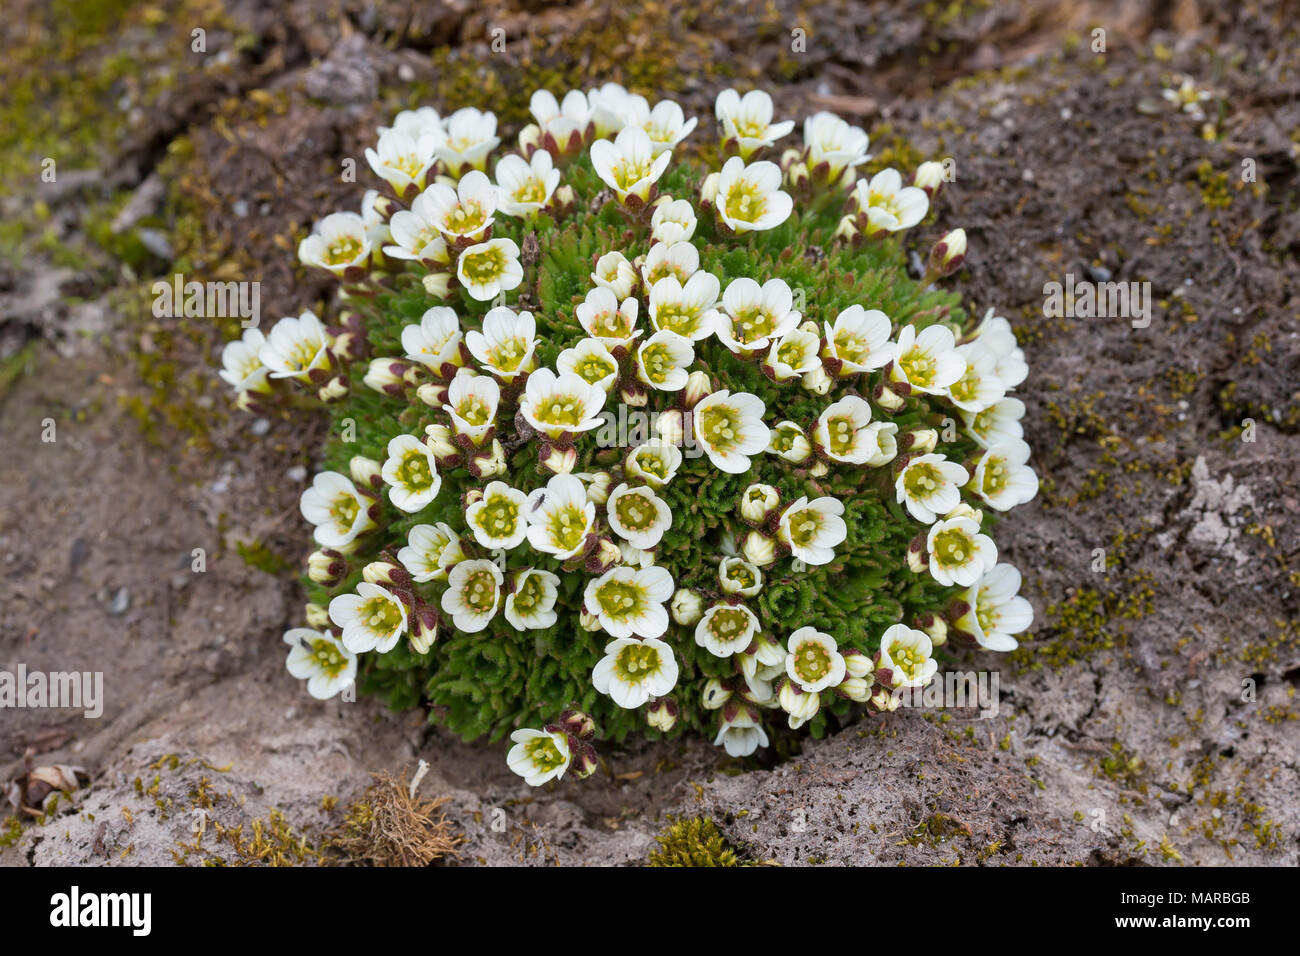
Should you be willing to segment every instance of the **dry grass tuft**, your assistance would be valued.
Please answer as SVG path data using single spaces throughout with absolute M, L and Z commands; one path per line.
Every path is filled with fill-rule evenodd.
M 425 867 L 444 857 L 457 855 L 455 848 L 464 838 L 455 834 L 452 823 L 439 810 L 448 798 L 425 800 L 417 794 L 413 797 L 405 775 L 400 779 L 386 772 L 372 775 L 375 781 L 361 798 L 349 805 L 342 823 L 331 836 L 330 845 L 343 855 L 345 862 L 353 865 Z

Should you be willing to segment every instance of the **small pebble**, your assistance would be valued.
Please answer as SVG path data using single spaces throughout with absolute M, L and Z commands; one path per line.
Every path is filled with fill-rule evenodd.
M 255 436 L 260 437 L 266 435 L 269 431 L 271 427 L 271 423 L 268 418 L 262 417 L 254 420 L 250 427 L 250 432 Z
M 131 601 L 131 597 L 127 588 L 121 587 L 114 594 L 111 600 L 109 608 L 109 613 L 114 616 L 120 616 L 126 613 L 130 607 Z
M 249 212 L 249 205 L 246 201 L 241 199 L 234 202 L 231 207 L 232 213 L 239 218 L 246 218 Z
M 306 480 L 307 474 L 307 469 L 301 465 L 295 465 L 287 470 L 286 475 L 292 482 L 302 482 Z
M 1098 282 L 1106 282 L 1111 280 L 1112 274 L 1110 270 L 1100 266 L 1089 266 L 1088 271 L 1089 275 L 1092 280 Z

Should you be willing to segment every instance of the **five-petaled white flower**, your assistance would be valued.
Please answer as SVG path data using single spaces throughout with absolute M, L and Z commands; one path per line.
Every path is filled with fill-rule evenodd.
M 572 374 L 608 393 L 618 380 L 619 364 L 602 341 L 595 338 L 584 338 L 575 345 L 561 352 L 556 361 L 556 368 L 560 375 Z
M 957 347 L 956 352 L 962 359 L 965 366 L 962 376 L 949 387 L 947 393 L 953 404 L 963 411 L 977 413 L 991 406 L 1004 396 L 1005 387 L 996 374 L 997 357 L 986 344 L 978 339 Z
M 637 371 L 639 380 L 654 389 L 664 391 L 677 392 L 686 387 L 689 375 L 688 370 L 696 357 L 691 340 L 669 330 L 659 330 L 642 343 L 637 350 Z
M 717 181 L 714 203 L 720 218 L 729 228 L 737 233 L 770 230 L 784 223 L 793 212 L 793 201 L 790 195 L 781 190 L 782 176 L 780 167 L 773 162 L 761 161 L 746 165 L 745 161 L 738 156 L 733 156 L 724 164 Z
M 844 541 L 847 535 L 847 526 L 843 518 L 844 506 L 837 498 L 825 496 L 810 501 L 806 496 L 800 498 L 785 509 L 780 518 L 777 532 L 780 540 L 790 548 L 793 557 L 812 565 L 825 565 L 834 558 L 834 549 Z
M 652 241 L 669 245 L 690 240 L 694 234 L 697 227 L 697 217 L 689 200 L 666 197 L 656 203 L 651 219 Z
M 616 638 L 640 637 L 657 638 L 666 631 L 669 619 L 665 604 L 674 595 L 673 579 L 667 570 L 659 566 L 637 569 L 625 566 L 617 566 L 588 582 L 584 594 L 584 604 L 587 612 L 595 616 L 603 629 Z
M 975 468 L 973 486 L 975 494 L 988 505 L 998 511 L 1006 511 L 1017 505 L 1030 501 L 1036 496 L 1039 486 L 1038 477 L 1027 463 L 1030 456 L 1030 448 L 1023 440 L 1017 439 L 990 446 L 981 458 Z
M 372 245 L 365 220 L 359 214 L 348 212 L 338 212 L 326 216 L 315 225 L 312 233 L 301 241 L 298 248 L 298 258 L 305 264 L 326 270 L 338 277 L 342 277 L 351 270 L 363 269 L 367 264 L 372 251 Z
M 926 633 L 903 624 L 895 624 L 888 628 L 882 635 L 876 672 L 890 671 L 889 683 L 892 688 L 913 687 L 922 688 L 930 682 L 938 668 L 938 662 L 932 658 L 933 648 L 932 640 Z
M 504 613 L 506 618 L 517 630 L 544 629 L 556 624 L 557 614 L 554 609 L 558 593 L 560 578 L 551 572 L 529 568 L 514 575 L 513 589 L 505 598 Z
M 964 465 L 947 460 L 942 454 L 928 453 L 911 458 L 898 474 L 895 483 L 897 502 L 905 505 L 908 511 L 916 520 L 929 524 L 956 508 L 960 503 L 960 488 L 970 477 Z
M 595 285 L 611 292 L 618 301 L 624 301 L 630 296 L 638 281 L 636 269 L 621 252 L 611 251 L 601 256 L 596 262 L 595 271 L 591 273 L 590 277 Z
M 606 399 L 605 392 L 597 385 L 589 383 L 575 373 L 557 375 L 549 369 L 543 368 L 529 376 L 518 409 L 533 428 L 551 438 L 582 433 L 598 427 L 602 420 L 600 415 Z
M 873 449 L 864 463 L 870 467 L 877 467 L 888 463 L 897 457 L 897 439 L 898 425 L 893 422 L 873 422 L 861 432 L 860 440 Z
M 554 166 L 551 154 L 545 150 L 537 150 L 528 162 L 514 153 L 502 158 L 496 166 L 496 175 L 498 195 L 498 208 L 503 214 L 518 217 L 534 217 L 549 204 L 560 181 L 560 172 Z
M 721 127 L 724 143 L 734 143 L 741 157 L 747 160 L 753 153 L 764 147 L 769 147 L 792 131 L 795 125 L 794 121 L 772 122 L 773 112 L 773 103 L 769 93 L 759 90 L 751 90 L 742 96 L 734 89 L 729 88 L 720 92 L 715 101 L 715 115 Z
M 445 523 L 440 522 L 435 525 L 421 524 L 413 526 L 408 533 L 408 543 L 397 552 L 397 560 L 412 575 L 412 579 L 418 583 L 445 579 L 449 568 L 465 557 L 460 536 Z
M 648 202 L 656 183 L 665 170 L 671 158 L 671 153 L 666 151 L 656 155 L 654 146 L 648 134 L 642 129 L 628 126 L 620 130 L 613 142 L 605 139 L 598 140 L 591 145 L 590 154 L 593 169 L 603 182 L 615 192 L 621 202 L 625 202 L 632 196 L 643 202 Z
M 850 464 L 865 464 L 880 451 L 874 433 L 869 431 L 872 412 L 869 403 L 857 395 L 848 395 L 824 409 L 818 419 L 814 431 L 815 440 L 823 453 L 833 461 Z
M 465 512 L 465 519 L 477 542 L 485 548 L 494 549 L 511 549 L 522 542 L 528 530 L 527 507 L 527 494 L 499 481 L 492 481 L 483 489 L 481 498 L 469 505 Z
M 401 196 L 409 190 L 423 190 L 430 169 L 435 162 L 440 140 L 434 133 L 422 132 L 417 135 L 394 128 L 380 135 L 376 147 L 365 149 L 365 157 L 375 174 L 391 185 L 397 195 Z
M 696 272 L 683 284 L 674 275 L 657 280 L 650 289 L 648 309 L 651 324 L 654 329 L 674 332 L 695 342 L 706 338 L 715 331 L 719 317 L 717 308 L 720 284 L 716 277 L 706 272 Z
M 595 136 L 602 137 L 617 133 L 626 126 L 631 109 L 632 95 L 621 84 L 609 82 L 596 89 L 589 90 L 587 94 L 591 118 L 595 126 Z
M 407 513 L 418 512 L 435 499 L 441 487 L 441 478 L 437 471 L 436 460 L 433 449 L 418 437 L 411 435 L 397 435 L 388 442 L 387 451 L 388 456 L 382 467 L 382 479 L 390 488 L 389 496 L 393 506 Z
M 439 226 L 433 197 L 426 190 L 415 197 L 409 209 L 401 209 L 393 213 L 389 225 L 392 243 L 383 247 L 384 254 L 395 259 L 420 262 L 429 267 L 444 266 L 450 263 L 450 253 Z
M 495 114 L 467 106 L 456 111 L 445 119 L 446 137 L 436 148 L 436 153 L 454 176 L 464 175 L 469 169 L 485 170 L 489 153 L 501 142 L 496 133 L 497 122 Z
M 500 386 L 492 376 L 474 374 L 468 370 L 462 370 L 453 379 L 448 388 L 448 402 L 443 407 L 449 414 L 456 433 L 468 437 L 476 446 L 481 444 L 494 426 L 500 399 Z
M 520 250 L 517 244 L 506 238 L 497 238 L 465 248 L 457 259 L 456 268 L 457 279 L 473 299 L 484 302 L 492 300 L 503 291 L 509 291 L 519 286 L 523 279 L 523 268 L 519 261 Z
M 588 292 L 583 302 L 576 307 L 576 315 L 580 324 L 586 333 L 611 350 L 620 346 L 627 347 L 641 332 L 635 327 L 640 304 L 637 299 L 630 297 L 624 298 L 620 304 L 615 292 L 608 287 L 601 286 Z
M 695 643 L 717 657 L 727 658 L 748 648 L 761 629 L 756 615 L 745 606 L 738 604 L 716 604 L 708 609 L 697 624 L 694 633 Z
M 446 366 L 459 367 L 464 363 L 460 348 L 463 338 L 458 318 L 453 309 L 443 306 L 429 308 L 423 315 L 419 323 L 406 326 L 401 331 L 401 342 L 407 358 L 422 364 L 440 375 Z
M 979 524 L 971 518 L 963 516 L 936 521 L 929 530 L 926 543 L 929 559 L 929 570 L 934 579 L 943 585 L 970 586 L 997 563 L 997 549 L 992 539 L 981 533 Z
M 678 667 L 671 646 L 657 639 L 637 640 L 625 637 L 610 641 L 605 648 L 605 655 L 595 666 L 592 673 L 592 683 L 597 691 L 608 695 L 619 706 L 625 709 L 635 709 L 653 698 L 667 695 L 677 683 Z
M 649 439 L 629 453 L 625 465 L 627 477 L 639 479 L 654 488 L 660 488 L 666 485 L 676 474 L 683 461 L 683 454 L 677 446 L 657 436 Z
M 238 391 L 265 392 L 271 390 L 268 381 L 268 371 L 259 354 L 266 343 L 265 335 L 258 328 L 247 328 L 240 338 L 230 341 L 223 347 L 221 378 Z
M 853 197 L 860 212 L 866 216 L 867 222 L 863 233 L 869 238 L 874 238 L 913 227 L 923 219 L 928 211 L 929 201 L 924 190 L 914 186 L 904 186 L 900 172 L 894 169 L 886 169 L 879 172 L 869 180 L 858 179 Z
M 448 586 L 441 599 L 441 608 L 452 617 L 452 623 L 456 629 L 466 633 L 476 633 L 486 628 L 500 607 L 503 573 L 494 561 L 483 559 L 460 560 L 448 573 Z
M 651 109 L 647 100 L 638 94 L 629 98 L 628 108 L 625 114 L 628 125 L 644 130 L 650 140 L 653 154 L 658 156 L 673 149 L 695 129 L 699 119 L 692 117 L 687 120 L 680 105 L 672 100 L 661 100 Z
M 342 644 L 350 651 L 357 654 L 372 651 L 385 653 L 392 649 L 407 629 L 408 623 L 407 611 L 404 603 L 384 587 L 363 581 L 357 585 L 356 593 L 339 595 L 331 600 L 328 610 L 330 620 L 341 629 Z
M 553 147 L 559 155 L 571 154 L 578 151 L 587 136 L 590 127 L 594 130 L 589 99 L 581 91 L 571 90 L 558 102 L 555 95 L 546 90 L 538 90 L 531 95 L 529 110 L 536 122 L 543 145 L 548 149 Z
M 1023 352 L 1019 347 L 1010 323 L 1006 318 L 996 315 L 994 308 L 989 308 L 979 325 L 969 338 L 985 345 L 996 357 L 995 373 L 1005 389 L 1012 389 L 1021 384 L 1027 376 L 1028 368 Z
M 1007 396 L 978 413 L 963 411 L 959 412 L 971 437 L 984 448 L 1010 441 L 1023 439 L 1023 428 L 1021 422 L 1026 410 L 1024 403 L 1018 399 Z
M 512 771 L 523 778 L 529 786 L 540 786 L 552 780 L 561 778 L 569 766 L 572 758 L 567 737 L 561 730 L 520 729 L 513 732 L 510 738 L 514 743 L 507 756 L 507 764 Z
M 762 420 L 766 410 L 762 400 L 753 394 L 722 389 L 705 397 L 694 407 L 694 427 L 696 438 L 713 464 L 721 470 L 731 474 L 743 474 L 750 469 L 750 457 L 764 450 L 769 444 L 771 433 Z
M 825 324 L 826 358 L 841 362 L 839 376 L 845 377 L 876 369 L 888 364 L 896 355 L 895 346 L 889 342 L 892 326 L 888 316 L 880 310 L 866 310 L 860 305 L 855 304 L 839 312 L 834 322 Z
M 608 521 L 611 529 L 637 549 L 645 550 L 655 547 L 672 524 L 672 513 L 667 504 L 648 487 L 644 486 L 633 487 L 623 482 L 612 490 L 607 500 L 606 508 Z
M 334 697 L 354 681 L 357 670 L 357 655 L 348 650 L 330 631 L 319 631 L 307 628 L 292 628 L 284 634 L 283 639 L 291 648 L 287 658 L 287 669 L 294 678 L 307 681 L 307 691 L 313 698 L 324 700 Z
M 481 332 L 472 330 L 466 334 L 466 344 L 474 358 L 487 370 L 505 382 L 512 382 L 519 374 L 530 371 L 535 367 L 534 352 L 536 341 L 536 322 L 531 312 L 525 311 L 517 313 L 508 307 L 497 307 L 488 311 L 483 320 Z
M 277 322 L 259 351 L 259 358 L 268 371 L 270 378 L 296 378 L 306 381 L 310 372 L 331 367 L 329 349 L 332 339 L 316 315 L 309 310 L 296 317 L 284 317 Z
M 348 549 L 357 536 L 376 526 L 369 513 L 370 501 L 360 494 L 351 480 L 339 472 L 327 471 L 315 475 L 311 486 L 301 494 L 300 510 L 304 518 L 315 526 L 314 539 L 324 547 L 341 550 Z
M 720 718 L 719 730 L 714 740 L 714 745 L 723 747 L 730 757 L 740 757 L 751 756 L 758 748 L 769 746 L 769 740 L 754 710 L 743 705 L 736 708 L 736 714 L 730 715 L 725 709 Z
M 596 505 L 590 500 L 581 480 L 572 474 L 559 474 L 551 477 L 545 487 L 536 489 L 529 495 L 526 513 L 529 524 L 527 534 L 530 546 L 537 551 L 553 555 L 562 560 L 573 557 L 583 549 L 594 524 Z
M 897 344 L 897 356 L 891 368 L 891 380 L 908 384 L 912 390 L 929 394 L 941 395 L 960 378 L 965 368 L 965 362 L 956 352 L 953 332 L 944 325 L 930 325 L 918 333 L 912 324 L 901 329 Z
M 1033 609 L 1029 602 L 1018 594 L 1021 586 L 1021 575 L 1013 565 L 998 564 L 984 575 L 961 596 L 969 606 L 969 611 L 954 623 L 954 627 L 972 635 L 979 645 L 993 651 L 1010 651 L 1018 648 L 1018 642 L 1014 636 L 1028 628 L 1033 623 Z
M 641 262 L 641 274 L 645 288 L 650 289 L 660 280 L 671 277 L 684 286 L 699 269 L 699 253 L 695 246 L 686 240 L 670 243 L 656 243 Z
M 869 140 L 865 132 L 831 113 L 823 111 L 808 117 L 804 124 L 804 140 L 808 153 L 807 164 L 811 173 L 820 180 L 832 184 L 852 176 L 855 167 L 867 161 Z
M 748 355 L 767 349 L 770 343 L 793 333 L 801 320 L 801 313 L 793 310 L 793 293 L 789 285 L 782 279 L 771 279 L 762 284 L 748 277 L 740 277 L 729 283 L 722 296 L 722 309 L 716 330 L 718 338 L 734 353 Z
M 481 241 L 493 222 L 498 202 L 498 191 L 486 174 L 478 170 L 471 170 L 460 179 L 455 188 L 440 182 L 432 184 L 423 192 L 426 213 L 447 242 L 470 244 Z
M 787 654 L 785 660 L 785 670 L 788 677 L 806 693 L 814 694 L 839 684 L 845 677 L 846 665 L 833 637 L 810 626 L 804 626 L 793 632 L 787 640 Z

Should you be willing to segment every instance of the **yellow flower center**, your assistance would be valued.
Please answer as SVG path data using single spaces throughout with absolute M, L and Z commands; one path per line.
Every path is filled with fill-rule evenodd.
M 630 644 L 621 649 L 616 659 L 615 670 L 620 680 L 626 683 L 635 683 L 658 671 L 662 663 L 659 652 L 654 647 L 642 644 Z
M 511 500 L 504 497 L 495 497 L 484 502 L 484 507 L 477 513 L 477 523 L 486 534 L 494 538 L 508 538 L 516 531 L 519 518 L 519 507 Z
M 312 641 L 310 645 L 312 656 L 320 668 L 333 678 L 343 671 L 347 664 L 347 659 L 333 642 L 319 638 Z
M 809 546 L 815 542 L 821 525 L 821 513 L 811 509 L 805 509 L 798 512 L 788 520 L 789 535 L 793 544 L 802 547 Z
M 756 187 L 742 179 L 732 185 L 724 201 L 723 207 L 730 219 L 743 222 L 754 222 L 761 218 L 766 208 L 766 200 L 759 193 Z
M 576 506 L 570 505 L 553 512 L 549 519 L 550 534 L 554 542 L 565 551 L 572 551 L 578 547 L 587 531 L 587 518 L 584 512 Z
M 738 444 L 741 436 L 742 428 L 739 415 L 732 409 L 722 406 L 715 405 L 704 410 L 700 416 L 699 424 L 702 435 L 717 450 L 724 452 Z
M 843 456 L 852 453 L 856 443 L 856 430 L 851 419 L 847 417 L 832 418 L 827 421 L 827 428 L 830 450 L 834 454 Z
M 813 684 L 824 678 L 831 671 L 831 658 L 826 648 L 819 643 L 810 641 L 802 644 L 794 654 L 793 661 L 795 672 L 802 683 Z
M 615 510 L 621 522 L 626 528 L 636 531 L 644 531 L 652 527 L 658 516 L 657 510 L 651 502 L 644 496 L 633 492 L 620 496 L 615 505 Z

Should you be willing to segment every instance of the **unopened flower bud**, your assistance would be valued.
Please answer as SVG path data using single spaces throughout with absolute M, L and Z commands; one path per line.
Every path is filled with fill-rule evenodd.
M 312 628 L 319 629 L 329 627 L 331 623 L 327 608 L 321 605 L 314 603 L 309 603 L 305 605 L 305 619 L 308 626 Z
M 788 722 L 791 729 L 796 729 L 816 715 L 820 707 L 820 695 L 815 692 L 804 692 L 794 681 L 784 680 L 778 695 L 779 706 L 790 716 Z
M 500 441 L 494 439 L 491 447 L 485 455 L 481 450 L 479 455 L 471 460 L 472 470 L 477 469 L 478 478 L 489 478 L 506 472 L 506 461 L 504 451 Z
M 706 208 L 711 207 L 716 203 L 717 190 L 720 174 L 715 172 L 706 177 L 701 186 L 700 193 L 701 205 Z
M 862 678 L 871 674 L 875 668 L 871 657 L 855 649 L 850 648 L 840 652 L 845 662 L 846 672 L 850 677 Z
M 607 472 L 602 471 L 589 474 L 586 491 L 587 499 L 592 503 L 598 506 L 604 505 L 607 501 L 611 482 L 611 475 Z
M 647 723 L 655 729 L 663 733 L 671 731 L 677 722 L 679 709 L 673 697 L 662 697 L 654 700 L 647 709 L 646 715 Z
M 417 654 L 422 655 L 427 654 L 438 636 L 438 615 L 430 605 L 421 604 L 410 616 L 410 631 L 409 640 L 412 651 Z
M 750 485 L 741 495 L 740 512 L 743 519 L 756 523 L 762 523 L 767 517 L 780 503 L 780 496 L 776 488 L 767 484 L 754 483 Z
M 668 444 L 678 446 L 682 444 L 685 432 L 682 411 L 675 409 L 670 409 L 661 413 L 655 420 L 654 427 L 656 434 Z
M 322 402 L 329 403 L 342 400 L 350 393 L 347 378 L 341 375 L 336 375 L 317 391 L 318 397 Z
M 743 550 L 744 557 L 753 564 L 761 568 L 771 564 L 776 560 L 775 545 L 771 538 L 756 530 L 749 532 L 744 541 Z
M 967 246 L 967 238 L 963 229 L 957 229 L 950 232 L 940 239 L 932 249 L 929 257 L 927 279 L 931 281 L 956 272 L 965 261 Z
M 869 702 L 876 711 L 883 712 L 891 712 L 897 710 L 901 703 L 901 698 L 893 693 L 887 688 L 881 686 L 870 698 Z
M 926 613 L 921 615 L 913 622 L 913 626 L 927 634 L 930 638 L 933 646 L 940 646 L 947 642 L 948 628 L 947 623 L 942 616 L 931 613 Z
M 701 370 L 694 370 L 689 375 L 683 393 L 683 400 L 686 408 L 690 409 L 713 391 L 711 381 L 707 373 Z
M 339 552 L 329 549 L 322 549 L 314 552 L 310 555 L 307 562 L 309 579 L 322 586 L 331 587 L 339 582 L 346 573 L 347 565 L 343 557 Z
M 881 409 L 890 412 L 895 412 L 902 408 L 905 403 L 905 398 L 882 382 L 873 388 L 872 399 Z
M 577 463 L 577 452 L 575 447 L 559 448 L 551 445 L 549 452 L 542 459 L 541 463 L 544 468 L 554 474 L 570 474 Z
M 862 234 L 857 227 L 855 217 L 850 215 L 846 215 L 841 218 L 834 233 L 834 238 L 843 240 L 851 243 L 862 238 Z
M 454 443 L 451 430 L 448 426 L 440 424 L 429 424 L 425 430 L 425 443 L 431 450 L 440 463 L 446 459 L 459 455 L 460 450 Z
M 915 171 L 912 178 L 912 185 L 924 190 L 931 201 L 935 200 L 941 191 L 945 180 L 945 168 L 942 163 L 934 161 L 928 161 L 922 163 Z
M 702 691 L 701 705 L 706 709 L 715 710 L 723 707 L 732 696 L 732 691 L 722 684 L 720 680 L 713 678 L 706 683 Z
M 926 543 L 926 535 L 924 532 L 912 540 L 909 545 L 906 558 L 909 569 L 915 573 L 920 574 L 928 570 L 928 557 Z
M 703 614 L 703 600 L 699 593 L 691 589 L 681 588 L 675 594 L 671 603 L 671 611 L 673 619 L 679 624 L 685 626 L 691 626 L 697 623 Z
M 857 703 L 865 703 L 870 697 L 875 683 L 862 677 L 848 677 L 835 688 L 837 692 L 848 699 Z
M 412 580 L 409 573 L 401 566 L 391 561 L 382 558 L 366 565 L 362 572 L 363 578 L 366 582 L 387 587 L 396 587 L 407 588 L 411 586 Z
M 588 743 L 580 743 L 580 746 L 574 749 L 570 765 L 571 771 L 578 779 L 584 779 L 592 775 L 599 767 L 598 758 L 593 748 Z
M 938 441 L 938 434 L 936 430 L 931 428 L 922 428 L 905 431 L 899 436 L 898 443 L 899 450 L 916 454 L 925 454 L 933 451 Z
M 529 158 L 540 146 L 541 138 L 541 131 L 537 124 L 528 124 L 521 129 L 518 138 L 519 151 Z
M 378 489 L 382 487 L 382 466 L 378 461 L 362 456 L 354 456 L 349 462 L 349 469 L 352 480 L 359 488 Z
M 405 382 L 403 377 L 409 365 L 402 360 L 389 357 L 379 357 L 371 360 L 363 380 L 364 384 L 374 390 L 395 397 L 401 397 L 405 392 Z
M 437 299 L 444 299 L 449 295 L 452 277 L 450 272 L 440 272 L 427 273 L 423 279 L 423 285 L 427 293 Z
M 594 632 L 601 630 L 602 626 L 598 616 L 584 609 L 580 613 L 580 625 L 585 631 Z
M 801 384 L 804 389 L 816 395 L 825 395 L 830 389 L 834 382 L 823 366 L 819 365 L 801 376 Z
M 596 728 L 592 717 L 584 712 L 576 710 L 566 710 L 560 716 L 559 721 L 560 727 L 568 734 L 581 740 L 586 740 L 594 736 Z

